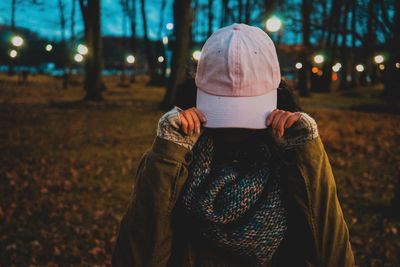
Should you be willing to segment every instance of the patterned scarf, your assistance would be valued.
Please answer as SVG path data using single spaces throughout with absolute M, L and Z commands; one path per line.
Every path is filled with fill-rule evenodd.
M 287 228 L 287 215 L 282 200 L 280 186 L 277 175 L 273 175 L 271 155 L 266 145 L 257 146 L 259 150 L 251 152 L 254 156 L 245 164 L 249 168 L 243 169 L 233 162 L 229 163 L 212 158 L 216 153 L 211 136 L 204 133 L 199 139 L 193 149 L 193 161 L 190 166 L 188 179 L 183 189 L 180 201 L 186 213 L 202 223 L 199 231 L 200 235 L 216 244 L 217 246 L 240 255 L 260 265 L 264 264 L 271 259 L 283 238 Z

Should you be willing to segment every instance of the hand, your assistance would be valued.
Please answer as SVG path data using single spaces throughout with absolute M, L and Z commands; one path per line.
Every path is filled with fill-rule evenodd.
M 291 112 L 278 109 L 274 109 L 269 115 L 266 122 L 266 125 L 272 127 L 274 134 L 278 135 L 280 138 L 283 137 L 285 129 L 290 127 L 297 121 L 298 121 L 301 115 L 300 113 L 296 112 L 293 113 Z
M 179 118 L 181 122 L 181 127 L 183 131 L 185 134 L 190 136 L 194 133 L 199 134 L 200 132 L 201 124 L 205 123 L 206 119 L 202 112 L 197 109 L 196 107 L 193 107 L 179 112 Z

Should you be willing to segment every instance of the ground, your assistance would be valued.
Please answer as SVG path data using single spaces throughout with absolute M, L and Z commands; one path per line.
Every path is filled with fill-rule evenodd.
M 143 79 L 128 87 L 118 86 L 118 78 L 106 78 L 108 90 L 104 94 L 106 101 L 102 103 L 84 103 L 81 81 L 77 78 L 74 84 L 67 90 L 61 89 L 61 81 L 55 78 L 42 76 L 31 77 L 27 84 L 21 84 L 15 79 L 0 75 L 0 266 L 109 266 L 120 219 L 129 202 L 138 160 L 154 139 L 158 119 L 164 113 L 156 108 L 163 97 L 164 89 L 159 87 L 145 87 Z M 387 209 L 400 176 L 400 115 L 386 108 L 384 103 L 379 99 L 380 88 L 360 90 L 346 94 L 315 94 L 310 98 L 300 98 L 303 108 L 315 118 L 333 168 L 344 215 L 349 226 L 352 246 L 359 266 L 400 266 L 400 242 L 399 238 L 400 221 L 388 215 Z

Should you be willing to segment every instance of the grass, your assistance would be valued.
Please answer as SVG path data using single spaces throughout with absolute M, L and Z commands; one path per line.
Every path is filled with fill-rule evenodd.
M 0 224 L 0 266 L 109 266 L 111 262 L 111 251 L 116 237 L 119 221 L 129 202 L 136 166 L 143 153 L 151 144 L 155 135 L 157 122 L 162 112 L 156 109 L 164 94 L 163 88 L 144 86 L 145 78 L 129 87 L 118 87 L 118 79 L 113 77 L 105 79 L 109 90 L 104 93 L 106 102 L 97 104 L 82 103 L 83 94 L 79 79 L 68 91 L 60 88 L 61 81 L 45 76 L 33 77 L 27 85 L 19 85 L 16 80 L 0 75 Z M 355 95 L 345 96 L 339 93 L 327 94 L 315 94 L 310 98 L 299 99 L 305 110 L 315 117 L 333 167 L 344 214 L 349 225 L 352 244 L 359 266 L 400 266 L 398 252 L 400 248 L 399 231 L 400 221 L 387 216 L 385 211 L 390 202 L 400 173 L 400 130 L 398 126 L 400 114 L 356 110 L 360 106 L 381 106 L 385 104 L 378 99 L 379 89 L 359 91 Z

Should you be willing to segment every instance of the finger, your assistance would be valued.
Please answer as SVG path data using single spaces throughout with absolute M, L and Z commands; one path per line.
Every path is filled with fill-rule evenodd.
M 271 125 L 275 117 L 278 113 L 280 110 L 278 109 L 273 110 L 269 115 L 268 114 L 266 125 L 269 126 Z
M 191 116 L 193 120 L 194 124 L 194 129 L 195 133 L 200 133 L 200 127 L 201 125 L 200 120 L 196 112 L 192 109 L 191 109 L 189 113 Z
M 193 108 L 193 109 L 196 113 L 201 121 L 201 122 L 205 123 L 203 122 L 206 122 L 206 118 L 202 112 L 196 108 Z
M 274 115 L 272 122 L 272 128 L 277 130 L 277 126 L 279 122 L 280 117 L 284 114 L 284 111 L 283 110 L 279 110 L 276 114 L 277 115 Z
M 282 137 L 284 134 L 284 127 L 286 122 L 291 115 L 293 113 L 285 111 L 287 112 L 284 112 L 282 116 L 280 117 L 277 128 L 278 128 L 278 132 L 280 137 Z
M 187 121 L 188 123 L 187 130 L 187 134 L 190 135 L 193 133 L 194 125 L 194 124 L 191 114 L 190 116 L 190 112 L 187 110 L 186 110 L 182 113 L 183 115 Z
M 182 113 L 179 113 L 179 115 L 181 123 L 181 127 L 184 133 L 187 134 L 188 132 L 187 133 L 188 126 L 188 122 L 185 117 L 184 117 Z
M 285 128 L 290 128 L 298 119 L 299 121 L 300 115 L 301 114 L 294 113 L 287 119 L 287 120 L 285 124 Z

